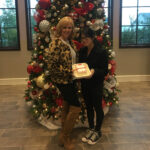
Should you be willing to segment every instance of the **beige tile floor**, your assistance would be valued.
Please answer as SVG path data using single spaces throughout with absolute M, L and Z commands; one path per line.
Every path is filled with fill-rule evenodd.
M 120 102 L 119 107 L 113 106 L 105 117 L 102 129 L 103 135 L 100 141 L 96 145 L 92 146 L 85 144 L 80 141 L 82 135 L 84 134 L 85 128 L 78 128 L 74 129 L 73 135 L 77 140 L 76 146 L 76 150 L 150 150 L 150 82 L 131 82 L 129 83 L 120 83 L 120 88 L 122 91 L 120 94 Z M 15 86 L 0 86 L 0 150 L 65 150 L 57 145 L 57 141 L 59 130 L 53 131 L 46 128 L 36 122 L 32 117 L 28 111 L 25 103 L 23 98 L 24 94 L 25 85 L 19 85 Z

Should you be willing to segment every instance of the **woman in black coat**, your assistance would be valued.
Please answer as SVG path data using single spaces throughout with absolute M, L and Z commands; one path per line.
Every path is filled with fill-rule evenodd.
M 86 106 L 87 112 L 88 121 L 89 125 L 89 129 L 88 129 L 86 134 L 85 135 L 82 139 L 83 142 L 87 142 L 89 144 L 94 144 L 100 139 L 101 135 L 101 127 L 104 116 L 102 105 L 103 86 L 104 78 L 107 75 L 108 71 L 108 55 L 106 50 L 102 49 L 101 44 L 93 37 L 95 37 L 94 32 L 90 28 L 86 28 L 82 31 L 81 36 L 82 43 L 84 46 L 81 50 L 80 48 L 79 57 L 79 62 L 82 63 L 87 63 L 91 71 L 91 76 L 85 79 L 81 79 L 81 85 L 84 98 Z M 94 125 L 94 110 L 96 113 L 96 125 Z

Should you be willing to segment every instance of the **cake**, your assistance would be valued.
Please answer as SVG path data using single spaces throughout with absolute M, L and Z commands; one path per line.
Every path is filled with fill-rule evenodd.
M 89 77 L 91 74 L 90 70 L 87 64 L 85 63 L 77 63 L 79 64 L 75 64 L 71 67 L 73 68 L 73 73 L 74 77 L 78 79 L 83 78 Z

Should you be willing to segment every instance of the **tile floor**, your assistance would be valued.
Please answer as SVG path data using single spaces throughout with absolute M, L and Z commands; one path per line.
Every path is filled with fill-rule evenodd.
M 96 145 L 92 146 L 85 144 L 80 141 L 81 136 L 84 134 L 85 128 L 78 128 L 74 129 L 73 135 L 77 140 L 76 146 L 76 150 L 150 150 L 150 82 L 132 82 L 128 83 L 120 83 L 120 89 L 123 91 L 119 94 L 120 96 L 120 100 L 119 107 L 115 106 L 111 107 L 110 111 L 105 117 L 102 129 L 103 135 L 100 141 Z M 32 117 L 28 111 L 25 103 L 23 98 L 24 94 L 25 85 L 10 86 L 6 86 L 2 85 L 4 86 L 0 86 L 0 150 L 65 150 L 57 145 L 57 141 L 59 130 L 49 130 L 32 119 Z

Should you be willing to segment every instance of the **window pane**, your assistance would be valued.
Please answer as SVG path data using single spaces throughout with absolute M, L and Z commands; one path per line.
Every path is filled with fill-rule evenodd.
M 137 6 L 137 0 L 122 0 L 122 4 L 123 8 L 125 6 Z
M 105 22 L 108 22 L 108 8 L 104 8 L 105 12 L 106 18 Z
M 38 3 L 37 0 L 30 0 L 30 8 L 35 8 L 36 4 Z
M 1 27 L 16 27 L 16 10 L 14 9 L 2 9 L 0 12 L 0 23 Z
M 150 26 L 139 26 L 138 29 L 138 44 L 149 44 L 150 42 Z
M 108 0 L 105 0 L 105 6 L 103 7 L 108 7 Z
M 122 43 L 120 44 L 125 45 L 127 44 L 128 45 L 136 44 L 136 27 L 132 27 L 128 26 L 130 27 L 122 27 L 122 34 L 121 41 Z
M 17 33 L 17 29 L 15 28 L 10 28 L 6 29 L 8 28 L 4 29 L 2 27 L 1 31 L 1 35 L 0 40 L 1 46 L 0 47 L 17 47 L 18 45 Z
M 139 8 L 138 17 L 138 24 L 141 25 L 150 25 L 150 7 L 145 7 L 147 8 L 143 7 L 141 7 Z
M 37 24 L 34 18 L 34 15 L 36 11 L 35 9 L 31 9 L 31 23 L 32 27 Z
M 10 1 L 6 0 L 8 1 L 4 0 L 0 0 L 0 8 L 15 8 L 15 0 L 8 0 Z
M 17 49 L 18 51 L 19 45 L 18 28 L 17 21 L 18 17 L 16 8 L 16 4 L 17 0 L 0 0 L 0 49 L 3 50 L 8 49 L 15 50 Z
M 139 6 L 150 6 L 150 0 L 139 0 Z
M 135 25 L 136 24 L 137 12 L 137 8 L 123 8 L 122 11 L 122 25 Z

